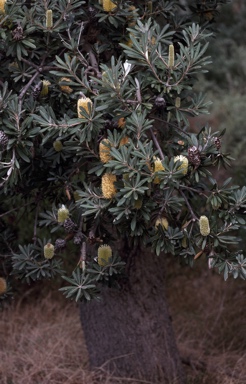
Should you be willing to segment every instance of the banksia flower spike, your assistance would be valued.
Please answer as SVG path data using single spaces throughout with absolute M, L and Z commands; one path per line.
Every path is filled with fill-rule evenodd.
M 106 163 L 110 160 L 112 159 L 111 154 L 110 156 L 111 145 L 110 141 L 108 139 L 104 139 L 100 142 L 99 147 L 99 155 L 101 162 L 105 164 Z
M 98 264 L 103 267 L 104 266 L 108 264 L 109 260 L 112 256 L 112 248 L 108 245 L 101 245 L 98 249 Z
M 156 172 L 160 171 L 165 170 L 164 166 L 162 164 L 161 160 L 159 158 L 155 158 L 154 163 L 154 172 Z M 160 179 L 159 177 L 155 177 L 154 182 L 153 180 L 154 184 L 160 184 Z
M 0 13 L 4 14 L 5 12 L 5 6 L 6 0 L 0 0 Z
M 202 236 L 208 236 L 210 234 L 210 230 L 209 221 L 207 217 L 205 216 L 201 216 L 199 220 L 199 222 L 200 232 Z
M 119 146 L 125 145 L 129 143 L 129 137 L 128 136 L 124 136 L 120 141 Z
M 182 163 L 178 169 L 178 170 L 182 170 L 184 175 L 186 175 L 188 171 L 188 160 L 185 156 L 181 155 L 174 157 L 174 162 L 180 161 Z
M 175 100 L 175 106 L 177 109 L 180 108 L 181 104 L 181 100 L 180 97 L 177 97 Z
M 134 208 L 138 210 L 141 209 L 143 203 L 142 199 L 139 199 L 135 200 L 134 204 Z
M 117 193 L 116 189 L 114 185 L 114 182 L 116 182 L 116 175 L 109 173 L 107 173 L 102 176 L 102 193 L 104 198 L 108 199 L 112 199 L 115 195 Z
M 60 86 L 60 90 L 65 93 L 69 94 L 73 92 L 73 90 L 70 86 L 66 85 L 61 85 L 63 84 L 59 85 Z M 62 77 L 60 81 L 60 83 L 63 82 L 70 82 L 70 79 L 65 77 Z
M 168 62 L 168 66 L 171 70 L 173 68 L 174 64 L 174 47 L 172 43 L 170 46 L 169 44 L 169 51 Z
M 158 219 L 157 217 L 155 224 L 155 228 L 157 229 L 160 224 L 164 229 L 166 229 L 167 230 L 169 225 L 168 221 L 166 217 L 159 217 Z
M 57 140 L 53 142 L 53 148 L 54 148 L 56 152 L 58 152 L 62 151 L 63 147 L 62 142 L 58 140 Z
M 64 223 L 64 222 L 69 216 L 69 210 L 64 206 L 66 205 L 62 205 L 62 207 L 58 209 L 58 223 Z
M 46 27 L 48 28 L 52 28 L 53 26 L 53 11 L 51 10 L 47 10 L 46 13 Z
M 42 96 L 47 96 L 49 91 L 49 85 L 51 85 L 51 83 L 47 80 L 43 80 L 42 83 L 42 88 L 40 94 Z
M 112 11 L 117 7 L 115 3 L 114 3 L 110 0 L 103 0 L 102 4 L 103 6 L 104 11 L 106 12 L 110 12 Z
M 123 129 L 125 127 L 126 121 L 124 117 L 121 117 L 118 121 L 118 127 Z
M 49 243 L 47 243 L 44 247 L 44 257 L 47 259 L 52 259 L 54 256 L 54 252 L 55 248 L 53 244 Z
M 5 279 L 5 278 L 0 277 L 0 295 L 4 294 L 7 290 L 7 283 Z
M 84 117 L 82 110 L 81 112 L 80 107 L 83 107 L 89 115 L 89 103 L 91 106 L 91 108 L 93 104 L 91 100 L 91 99 L 86 97 L 86 98 L 83 97 L 79 99 L 78 98 L 77 107 L 78 118 L 85 118 L 85 115 Z

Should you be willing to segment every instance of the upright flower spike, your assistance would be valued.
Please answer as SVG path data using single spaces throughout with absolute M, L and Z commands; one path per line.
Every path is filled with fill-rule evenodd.
M 175 100 L 175 106 L 177 109 L 180 108 L 181 104 L 181 100 L 180 97 L 177 97 Z
M 90 98 L 85 97 L 87 98 L 81 97 L 83 98 L 78 99 L 77 106 L 78 119 L 79 118 L 85 118 L 85 117 L 80 109 L 80 107 L 83 107 L 89 115 L 89 104 L 90 104 L 92 108 L 93 103 Z
M 210 233 L 210 228 L 209 221 L 207 217 L 203 215 L 203 216 L 200 217 L 199 222 L 200 232 L 202 236 L 208 236 Z
M 99 155 L 101 162 L 105 164 L 106 163 L 113 158 L 112 157 L 110 154 L 111 146 L 112 146 L 109 140 L 110 139 L 104 139 L 100 142 L 99 147 Z
M 168 66 L 171 70 L 173 68 L 174 64 L 174 47 L 172 43 L 170 46 L 169 44 L 169 51 L 168 62 Z
M 5 6 L 6 0 L 0 0 L 0 13 L 3 14 L 5 13 Z
M 157 218 L 157 219 L 155 223 L 155 228 L 157 229 L 160 224 L 164 229 L 166 229 L 167 230 L 169 225 L 168 221 L 166 217 L 161 217 Z
M 54 256 L 54 245 L 50 243 L 47 243 L 44 247 L 44 257 L 47 259 L 52 259 Z
M 112 256 L 112 250 L 110 246 L 108 245 L 101 245 L 98 249 L 98 264 L 103 267 L 104 266 L 108 264 L 109 260 Z
M 61 91 L 65 93 L 69 94 L 73 92 L 73 90 L 70 86 L 66 85 L 64 85 L 60 84 L 62 82 L 70 82 L 70 79 L 65 77 L 62 77 L 60 81 L 59 84 L 60 88 Z
M 51 28 L 53 27 L 53 11 L 51 10 L 47 10 L 46 13 L 46 27 L 50 29 Z
M 114 182 L 116 182 L 116 175 L 109 173 L 107 173 L 102 176 L 102 193 L 104 198 L 108 199 L 112 199 L 115 195 L 117 192 L 117 191 L 114 185 Z
M 114 3 L 110 0 L 103 0 L 102 4 L 103 6 L 104 11 L 106 12 L 110 12 L 112 11 L 117 7 L 115 3 Z
M 46 80 L 42 80 L 42 88 L 40 94 L 43 97 L 48 95 L 49 89 L 49 85 L 51 85 L 50 81 Z
M 4 294 L 7 290 L 7 283 L 5 278 L 1 277 L 0 278 L 0 295 Z
M 69 216 L 69 210 L 64 206 L 66 205 L 62 205 L 62 207 L 58 209 L 58 223 L 64 223 L 64 222 Z
M 178 170 L 182 170 L 184 175 L 186 175 L 188 171 L 188 160 L 185 156 L 181 155 L 174 157 L 174 162 L 180 161 L 182 163 L 178 169 Z
M 59 140 L 57 140 L 53 142 L 53 148 L 54 148 L 56 152 L 58 152 L 62 151 L 63 147 L 63 145 L 61 141 Z
M 154 164 L 154 172 L 158 172 L 159 171 L 165 170 L 164 166 L 162 164 L 161 160 L 157 157 L 156 159 L 155 157 Z M 155 177 L 154 182 L 153 180 L 154 184 L 160 184 L 160 179 L 159 177 Z

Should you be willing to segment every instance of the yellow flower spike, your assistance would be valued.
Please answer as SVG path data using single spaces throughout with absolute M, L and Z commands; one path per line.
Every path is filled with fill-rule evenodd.
M 63 206 L 62 204 L 62 207 L 58 209 L 58 223 L 63 223 L 68 217 L 69 219 L 69 211 L 64 204 Z
M 166 229 L 167 230 L 169 225 L 168 221 L 166 217 L 160 217 L 159 219 L 158 217 L 155 223 L 155 228 L 157 229 L 160 224 L 164 229 Z
M 200 232 L 202 236 L 208 236 L 210 233 L 210 227 L 208 218 L 205 216 L 201 216 L 199 220 L 199 222 Z
M 50 243 L 47 243 L 44 247 L 44 257 L 47 259 L 52 259 L 54 256 L 54 245 Z
M 175 106 L 177 109 L 180 108 L 181 104 L 181 100 L 180 97 L 177 97 L 175 100 Z
M 47 10 L 46 13 L 46 27 L 48 28 L 52 28 L 53 26 L 53 11 L 51 10 Z
M 138 210 L 141 209 L 143 201 L 141 200 L 143 199 L 137 199 L 134 203 L 134 208 Z
M 110 0 L 103 0 L 102 4 L 103 6 L 103 10 L 106 12 L 110 12 L 112 11 L 117 7 L 115 3 L 114 3 Z
M 124 136 L 120 141 L 119 146 L 126 145 L 128 142 L 129 144 L 129 137 L 128 136 Z
M 121 117 L 118 121 L 118 127 L 122 129 L 125 127 L 126 121 L 124 117 Z
M 73 92 L 73 90 L 70 86 L 66 85 L 59 85 L 61 91 L 65 93 L 69 94 Z M 59 83 L 64 82 L 70 82 L 70 79 L 65 77 L 62 77 Z
M 104 266 L 108 264 L 109 260 L 112 256 L 112 248 L 108 245 L 104 244 L 106 245 L 101 245 L 98 249 L 98 264 L 103 267 Z
M 51 85 L 51 83 L 47 80 L 42 80 L 42 89 L 40 93 L 41 96 L 43 97 L 48 95 L 49 89 L 49 85 Z
M 5 6 L 6 0 L 0 0 L 0 13 L 5 14 Z
M 163 166 L 161 161 L 160 159 L 156 157 L 154 161 L 154 172 L 156 172 L 160 171 L 165 170 L 164 166 Z M 154 184 L 160 184 L 160 179 L 159 177 L 155 177 L 154 182 L 153 180 Z
M 116 175 L 109 173 L 107 173 L 102 176 L 102 191 L 103 197 L 107 199 L 111 199 L 116 195 L 117 191 L 114 185 L 114 182 L 116 182 Z
M 179 170 L 183 170 L 183 175 L 186 175 L 188 171 L 188 158 L 182 155 L 181 155 L 174 157 L 174 162 L 180 161 L 182 163 L 178 169 Z
M 5 278 L 1 277 L 0 278 L 0 295 L 4 294 L 7 290 L 7 283 Z
M 58 140 L 57 140 L 53 142 L 53 148 L 54 148 L 56 152 L 58 152 L 62 151 L 63 147 L 62 142 Z
M 111 157 L 110 152 L 112 146 L 109 140 L 110 139 L 104 139 L 100 142 L 99 147 L 99 156 L 102 163 L 106 163 L 110 160 L 112 159 L 112 155 Z
M 93 101 L 92 103 L 91 99 L 86 97 L 87 98 L 82 98 L 78 99 L 77 106 L 78 119 L 79 118 L 83 118 L 85 117 L 80 109 L 80 107 L 83 107 L 89 115 L 89 107 L 88 105 L 90 104 L 92 108 L 93 104 Z
M 168 62 L 168 66 L 171 70 L 173 68 L 174 64 L 174 58 L 175 54 L 174 51 L 174 47 L 172 43 L 170 46 L 169 44 L 169 51 Z

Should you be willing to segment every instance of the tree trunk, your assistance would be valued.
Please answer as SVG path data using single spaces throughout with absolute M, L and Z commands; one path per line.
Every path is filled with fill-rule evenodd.
M 158 256 L 145 252 L 135 256 L 133 266 L 127 283 L 121 291 L 111 288 L 103 288 L 101 302 L 81 303 L 81 319 L 90 360 L 91 367 L 95 368 L 104 365 L 104 369 L 117 376 L 146 380 L 152 383 L 165 383 L 180 384 L 184 383 L 184 376 L 181 362 L 177 348 L 166 301 L 165 290 L 165 255 Z

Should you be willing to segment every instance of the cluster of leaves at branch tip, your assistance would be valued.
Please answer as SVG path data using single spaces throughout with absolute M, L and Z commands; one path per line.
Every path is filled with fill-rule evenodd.
M 44 247 L 44 257 L 47 259 L 52 259 L 54 256 L 55 252 L 55 248 L 53 244 L 51 243 L 47 243 Z
M 7 283 L 5 278 L 1 277 L 0 278 L 0 295 L 4 294 L 7 290 Z
M 110 259 L 112 258 L 112 250 L 111 246 L 104 244 L 100 246 L 99 245 L 98 252 L 98 256 L 97 260 L 99 265 L 103 267 L 104 266 L 108 264 Z
M 69 215 L 69 211 L 64 204 L 63 206 L 62 204 L 62 207 L 58 209 L 57 215 L 57 219 L 58 223 L 64 223 L 65 220 L 68 219 Z
M 210 233 L 210 228 L 209 221 L 207 217 L 208 216 L 202 215 L 199 220 L 199 222 L 200 232 L 202 236 L 208 236 Z

